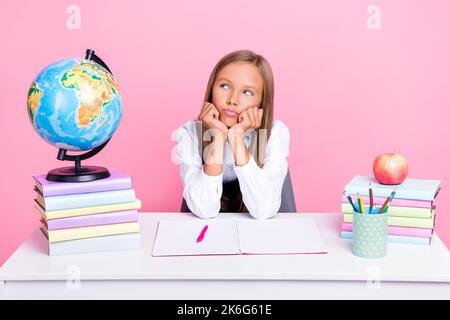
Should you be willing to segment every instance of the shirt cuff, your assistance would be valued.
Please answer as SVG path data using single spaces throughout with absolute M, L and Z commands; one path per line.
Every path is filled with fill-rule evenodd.
M 239 166 L 237 166 L 234 162 L 234 167 L 236 175 L 244 175 L 253 173 L 255 170 L 259 168 L 258 164 L 257 164 L 252 155 L 251 154 L 249 160 L 245 165 Z
M 204 167 L 203 167 L 200 173 L 199 178 L 200 182 L 203 183 L 207 183 L 215 185 L 221 184 L 223 180 L 223 173 L 222 171 L 219 175 L 213 176 L 209 175 L 204 172 Z

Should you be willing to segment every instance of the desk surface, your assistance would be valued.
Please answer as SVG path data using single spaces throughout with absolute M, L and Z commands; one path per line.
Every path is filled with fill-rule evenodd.
M 379 281 L 438 282 L 450 283 L 450 253 L 435 233 L 431 246 L 389 243 L 387 256 L 379 259 L 366 259 L 355 256 L 351 251 L 351 241 L 339 237 L 342 214 L 299 214 L 285 213 L 277 215 L 277 219 L 310 217 L 315 220 L 327 248 L 329 254 L 291 255 L 270 255 L 191 256 L 175 257 L 151 257 L 158 219 L 194 219 L 189 214 L 175 213 L 140 213 L 139 219 L 141 231 L 141 249 L 132 251 L 104 252 L 92 254 L 57 256 L 47 256 L 47 242 L 37 229 L 15 252 L 0 269 L 0 281 L 13 281 L 66 280 L 68 274 L 74 267 L 79 271 L 82 280 L 302 280 L 367 281 L 368 277 L 376 277 Z M 237 214 L 219 214 L 219 219 Z

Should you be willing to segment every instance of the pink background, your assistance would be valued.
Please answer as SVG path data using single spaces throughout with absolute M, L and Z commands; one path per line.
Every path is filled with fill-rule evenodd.
M 371 175 L 373 159 L 379 154 L 394 151 L 404 154 L 410 162 L 410 178 L 441 179 L 443 187 L 438 204 L 437 231 L 448 247 L 450 243 L 449 189 L 450 119 L 450 1 L 443 1 L 310 1 L 203 1 L 136 1 L 130 2 L 94 1 L 9 1 L 1 4 L 0 17 L 1 48 L 0 55 L 1 160 L 0 265 L 39 224 L 32 206 L 34 196 L 32 175 L 62 165 L 56 158 L 57 150 L 43 141 L 34 131 L 28 119 L 26 108 L 26 95 L 30 84 L 41 69 L 50 63 L 65 57 L 83 57 L 86 48 L 93 48 L 107 62 L 120 86 L 124 104 L 123 121 L 107 148 L 88 163 L 122 168 L 132 176 L 138 197 L 143 201 L 143 211 L 179 211 L 182 190 L 177 167 L 170 160 L 174 143 L 170 138 L 172 131 L 184 122 L 197 116 L 209 75 L 215 63 L 225 54 L 236 49 L 248 48 L 264 55 L 273 67 L 276 83 L 275 118 L 283 120 L 291 130 L 291 154 L 289 161 L 299 212 L 340 212 L 340 196 L 345 184 L 356 174 Z M 381 30 L 369 30 L 366 25 L 368 15 L 365 10 L 372 2 L 381 8 Z M 79 5 L 81 10 L 81 30 L 68 30 L 66 8 L 72 4 Z

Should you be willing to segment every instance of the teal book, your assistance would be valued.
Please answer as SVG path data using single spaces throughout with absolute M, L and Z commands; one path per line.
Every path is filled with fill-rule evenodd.
M 113 235 L 82 239 L 65 241 L 59 242 L 49 243 L 45 233 L 41 227 L 41 230 L 48 244 L 48 254 L 51 256 L 78 254 L 93 253 L 111 251 L 134 250 L 139 250 L 141 246 L 140 241 L 140 233 L 134 233 Z
M 137 199 L 136 198 L 134 189 L 123 189 L 125 190 L 120 190 L 75 194 L 52 196 L 44 197 L 40 191 L 36 189 L 37 195 L 36 200 L 45 211 L 49 211 L 71 209 L 87 207 L 108 205 L 133 202 Z
M 433 201 L 436 197 L 440 189 L 441 181 L 439 180 L 423 179 L 406 179 L 403 183 L 396 185 L 385 185 L 378 183 L 374 177 L 356 175 L 345 187 L 345 192 L 349 195 L 355 195 L 359 193 L 362 196 L 369 196 L 369 183 L 371 183 L 374 197 L 382 197 L 386 198 L 389 197 L 392 191 L 396 190 L 395 199 L 405 199 L 429 201 Z

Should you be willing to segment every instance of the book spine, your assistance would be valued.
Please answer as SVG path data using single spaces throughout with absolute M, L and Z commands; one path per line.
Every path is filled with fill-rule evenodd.
M 433 204 L 433 201 L 410 200 L 408 199 L 400 199 L 394 198 L 391 203 L 391 205 L 396 206 L 410 207 L 423 208 L 432 208 Z M 378 205 L 382 205 L 384 202 L 386 198 L 378 197 L 373 197 L 373 199 L 374 203 Z M 348 203 L 348 200 L 345 194 L 342 194 L 341 198 L 341 202 L 344 203 Z M 363 200 L 364 198 L 365 203 L 370 203 L 370 199 L 369 196 L 362 196 Z M 357 194 L 351 194 L 352 197 L 355 198 Z
M 435 213 L 434 210 L 421 208 L 403 207 L 393 206 L 389 206 L 387 212 L 389 216 L 404 217 L 408 218 L 421 218 L 426 219 L 430 218 Z M 353 213 L 353 209 L 351 205 L 347 203 L 341 203 L 341 211 L 344 213 Z
M 130 177 L 121 177 L 123 178 L 112 179 L 110 180 L 106 179 L 89 182 L 89 184 L 77 183 L 79 184 L 64 184 L 64 183 L 46 186 L 42 186 L 42 193 L 44 197 L 50 196 L 54 196 L 75 194 L 79 194 L 97 192 L 130 189 L 132 188 L 132 182 Z
M 105 236 L 101 237 L 83 239 L 66 241 L 61 242 L 49 243 L 49 256 L 75 254 L 109 251 L 135 250 L 140 248 L 140 233 L 129 233 L 129 234 Z
M 396 217 L 388 216 L 388 226 L 412 227 L 419 228 L 434 229 L 434 221 L 435 215 L 434 215 L 429 219 L 416 218 L 412 218 Z M 344 222 L 346 222 L 351 223 L 353 219 L 353 214 L 344 214 Z
M 129 210 L 127 211 L 121 211 L 106 213 L 95 214 L 75 217 L 56 219 L 47 220 L 46 222 L 49 230 L 53 230 L 84 227 L 91 226 L 114 224 L 120 223 L 133 222 L 138 222 L 138 214 L 137 210 Z
M 435 197 L 434 193 L 427 192 L 423 192 L 412 190 L 407 190 L 409 191 L 399 189 L 396 192 L 395 198 L 400 199 L 418 200 L 425 201 L 433 201 Z M 355 195 L 359 193 L 360 195 L 365 196 L 369 196 L 368 188 L 361 188 L 349 186 L 346 186 L 344 190 L 347 194 L 351 195 Z M 390 196 L 393 189 L 394 191 L 395 186 L 392 186 L 392 189 L 373 189 L 373 196 L 378 197 L 382 197 L 386 198 Z
M 432 237 L 433 229 L 418 228 L 406 227 L 388 226 L 388 234 L 393 235 L 408 236 L 417 237 L 430 238 Z M 342 223 L 341 228 L 342 231 L 346 231 L 353 232 L 352 223 Z
M 424 238 L 414 237 L 404 236 L 388 235 L 387 238 L 387 242 L 405 243 L 408 244 L 429 245 L 431 244 L 431 238 Z M 343 231 L 341 231 L 341 238 L 348 239 L 352 239 L 353 235 L 353 232 Z
M 95 206 L 115 204 L 131 202 L 135 201 L 135 193 L 133 189 L 127 189 L 125 190 L 121 190 L 97 192 L 80 194 L 66 195 L 58 196 L 44 197 L 45 201 L 45 209 L 46 211 L 70 209 Z
M 34 205 L 38 212 L 42 214 L 47 220 L 79 216 L 119 211 L 132 210 L 141 208 L 141 202 L 138 198 L 136 201 L 128 203 L 115 204 L 98 206 L 69 209 L 50 211 L 46 211 L 41 208 L 36 201 Z
M 139 225 L 136 221 L 131 223 L 114 224 L 112 225 L 96 226 L 77 228 L 65 229 L 48 231 L 48 238 L 50 243 L 56 242 L 72 240 L 90 238 L 111 235 L 134 233 L 139 232 Z

